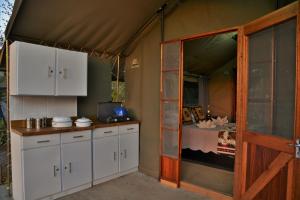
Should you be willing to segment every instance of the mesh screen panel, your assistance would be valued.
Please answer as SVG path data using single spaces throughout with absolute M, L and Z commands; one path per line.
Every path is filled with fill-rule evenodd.
M 163 98 L 166 99 L 178 99 L 178 93 L 179 87 L 178 83 L 179 79 L 178 72 L 163 72 Z
M 293 137 L 294 125 L 295 83 L 296 55 L 296 19 L 292 19 L 264 30 L 256 33 L 249 36 L 249 55 L 248 88 L 247 122 L 247 129 L 258 133 L 276 135 L 290 139 Z
M 179 147 L 178 143 L 179 125 L 179 98 L 179 79 L 180 57 L 180 49 L 181 45 L 180 42 L 175 42 L 173 43 L 168 43 L 163 45 L 163 64 L 162 68 L 163 72 L 162 77 L 162 96 L 163 100 L 161 104 L 162 120 L 162 130 L 163 150 L 163 155 L 178 158 Z M 165 71 L 167 70 L 173 70 L 171 71 Z
M 179 68 L 180 60 L 180 42 L 173 42 L 175 43 L 170 43 L 164 44 L 163 49 L 163 70 L 173 68 Z

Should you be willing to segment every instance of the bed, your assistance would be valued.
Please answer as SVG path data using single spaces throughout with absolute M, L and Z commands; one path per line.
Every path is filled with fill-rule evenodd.
M 200 128 L 193 124 L 191 125 L 184 125 L 182 129 L 182 149 L 190 149 L 194 151 L 198 151 L 200 150 L 205 153 L 214 152 L 212 153 L 231 156 L 235 156 L 235 141 L 236 133 L 234 129 L 229 129 L 223 126 L 218 126 L 215 128 Z

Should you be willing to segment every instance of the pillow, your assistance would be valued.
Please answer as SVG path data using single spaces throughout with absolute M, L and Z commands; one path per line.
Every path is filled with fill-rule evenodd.
M 194 117 L 196 123 L 197 122 L 198 123 L 200 119 L 199 118 L 197 113 L 194 107 L 190 109 L 192 110 L 191 111 Z
M 205 115 L 201 106 L 196 106 L 198 107 L 193 107 L 191 110 L 195 118 L 196 122 L 200 122 L 198 121 L 203 120 L 205 119 Z
M 189 108 L 187 107 L 183 107 L 183 112 L 182 113 L 183 117 L 182 115 L 183 121 L 183 123 L 191 123 L 192 121 L 191 113 Z
M 195 109 L 198 116 L 199 120 L 204 120 L 205 118 L 205 114 L 202 107 L 200 106 L 198 107 L 193 108 Z

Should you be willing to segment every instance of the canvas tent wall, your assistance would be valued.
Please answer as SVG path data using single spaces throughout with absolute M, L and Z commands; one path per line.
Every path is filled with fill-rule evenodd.
M 158 24 L 141 39 L 132 54 L 129 55 L 126 60 L 126 68 L 127 94 L 127 105 L 134 110 L 142 121 L 140 140 L 140 168 L 142 172 L 155 177 L 159 176 L 160 135 L 159 118 L 160 110 L 159 106 L 160 92 L 160 29 Z M 188 0 L 182 2 L 176 9 L 165 18 L 165 39 L 170 40 L 221 29 L 239 26 L 276 9 L 278 1 L 274 0 L 242 0 L 229 0 L 225 1 L 213 0 Z M 140 68 L 131 68 L 133 58 L 139 60 Z
M 164 0 L 151 0 L 146 1 L 134 0 L 127 1 L 121 0 L 106 1 L 102 0 L 86 0 L 76 1 L 66 0 L 62 1 L 58 0 L 41 1 L 37 0 L 16 0 L 14 11 L 6 32 L 6 36 L 10 41 L 19 40 L 54 46 L 61 46 L 89 52 L 94 55 L 104 54 L 110 56 L 118 55 L 124 49 L 142 26 L 153 16 L 159 16 L 156 12 L 165 2 Z M 158 22 L 143 32 L 143 37 L 135 43 L 137 48 L 129 48 L 134 51 L 126 58 L 127 106 L 133 109 L 141 121 L 140 171 L 155 177 L 159 177 L 159 110 L 160 52 L 161 28 Z M 215 0 L 169 0 L 176 3 L 177 8 L 168 14 L 165 19 L 165 39 L 167 40 L 228 27 L 238 26 L 274 10 L 280 1 L 274 0 L 229 0 L 225 1 Z M 132 61 L 136 57 L 140 67 L 132 68 Z

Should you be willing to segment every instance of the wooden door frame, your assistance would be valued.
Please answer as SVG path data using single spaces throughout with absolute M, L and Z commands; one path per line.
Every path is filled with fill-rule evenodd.
M 232 197 L 225 195 L 220 192 L 214 191 L 210 189 L 198 186 L 184 181 L 180 181 L 180 187 L 189 191 L 201 194 L 210 197 L 214 199 L 225 200 L 229 200 L 233 199 Z M 199 39 L 211 36 L 228 33 L 232 32 L 236 32 L 238 36 L 240 34 L 239 31 L 240 28 L 237 26 L 233 27 L 227 28 L 208 32 L 197 34 L 191 36 L 185 37 L 181 39 L 182 43 L 192 40 Z M 181 54 L 182 60 L 182 64 L 181 67 L 180 65 L 182 72 L 184 68 L 183 64 L 184 62 L 183 57 L 184 59 L 184 53 L 182 50 L 182 56 Z M 181 160 L 182 139 L 180 140 L 180 162 Z M 182 138 L 182 131 L 180 131 L 180 138 Z M 181 171 L 181 161 L 179 164 L 180 168 L 180 173 Z M 181 85 L 182 87 L 182 91 L 183 89 L 183 79 Z M 183 108 L 183 104 L 181 104 L 180 108 L 182 109 Z M 237 46 L 239 50 L 239 44 L 237 41 Z M 236 106 L 238 101 L 237 100 L 237 95 L 236 98 Z M 182 93 L 181 97 L 183 100 L 183 95 Z M 238 49 L 236 55 L 238 56 Z M 182 119 L 181 121 L 181 127 L 182 125 Z M 238 135 L 238 131 L 236 134 Z M 235 175 L 235 171 L 234 169 L 234 173 Z M 238 62 L 237 65 L 238 67 Z M 183 102 L 182 100 L 180 101 Z
M 237 99 L 240 99 L 237 103 L 237 130 L 236 149 L 234 187 L 234 199 L 241 199 L 242 195 L 245 194 L 243 199 L 253 199 L 257 193 L 262 190 L 267 183 L 267 179 L 272 179 L 283 166 L 288 165 L 288 179 L 294 179 L 294 171 L 290 170 L 294 168 L 294 162 L 291 161 L 295 148 L 287 145 L 291 140 L 286 140 L 286 145 L 282 146 L 282 151 L 287 153 L 280 153 L 278 157 L 271 163 L 269 173 L 266 171 L 261 175 L 249 189 L 250 191 L 246 193 L 247 153 L 248 142 L 251 142 L 253 135 L 245 134 L 246 128 L 247 105 L 248 83 L 248 62 L 247 58 L 248 50 L 248 37 L 246 36 L 263 29 L 272 26 L 292 18 L 297 17 L 297 32 L 296 36 L 297 40 L 296 57 L 296 75 L 295 98 L 300 100 L 300 94 L 297 92 L 300 88 L 300 83 L 299 79 L 300 69 L 299 63 L 300 59 L 299 53 L 298 53 L 300 44 L 299 37 L 299 16 L 298 1 L 255 20 L 239 28 L 238 41 L 239 45 L 238 54 L 238 62 Z M 300 125 L 300 120 L 298 114 L 300 111 L 300 102 L 295 101 L 295 137 L 299 137 Z M 256 134 L 255 137 L 260 137 L 261 141 L 260 145 L 271 148 L 278 144 L 279 140 L 285 140 L 283 139 L 275 138 L 269 143 L 262 142 L 267 138 L 263 135 Z M 293 199 L 294 185 L 288 185 L 287 194 L 287 199 Z M 257 187 L 252 187 L 255 183 Z M 292 183 L 295 181 L 287 181 Z
M 163 48 L 163 44 L 175 42 L 180 42 L 181 44 L 180 57 L 180 61 L 179 72 L 180 70 L 179 87 L 180 96 L 179 103 L 179 125 L 178 146 L 179 144 L 178 160 L 173 164 L 177 165 L 177 169 L 178 171 L 177 176 L 178 180 L 175 184 L 170 181 L 161 178 L 162 168 L 163 163 L 165 158 L 162 155 L 162 143 L 160 149 L 161 154 L 160 163 L 160 182 L 171 187 L 177 188 L 181 187 L 187 190 L 198 193 L 218 199 L 223 200 L 229 200 L 233 198 L 205 188 L 204 188 L 191 184 L 184 182 L 180 180 L 181 176 L 181 160 L 182 138 L 182 122 L 183 96 L 183 79 L 184 61 L 183 43 L 186 41 L 203 38 L 219 34 L 234 32 L 238 32 L 236 33 L 239 34 L 239 26 L 233 27 L 207 32 L 185 37 L 179 39 L 169 40 L 161 43 L 161 67 L 163 64 L 163 54 L 162 56 Z M 160 135 L 160 139 L 162 142 L 162 128 L 161 126 Z M 161 84 L 162 82 L 162 67 L 161 69 Z M 171 160 L 166 162 L 171 162 L 172 158 L 166 158 Z M 162 113 L 160 113 L 160 117 L 162 118 Z M 162 83 L 161 85 L 161 92 L 162 90 Z M 162 99 L 162 96 L 159 97 Z M 237 53 L 238 56 L 238 50 Z M 175 162 L 175 160 L 172 161 Z

